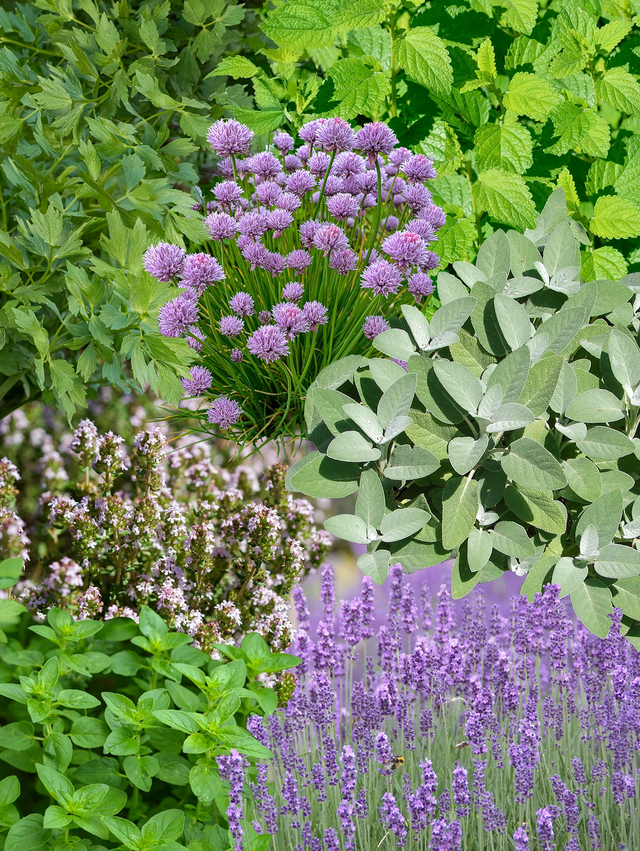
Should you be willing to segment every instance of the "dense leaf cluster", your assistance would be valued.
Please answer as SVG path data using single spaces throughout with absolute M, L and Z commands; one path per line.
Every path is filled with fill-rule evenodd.
M 640 112 L 638 4 L 632 0 L 555 0 L 540 3 L 536 0 L 466 0 L 452 5 L 414 0 L 340 2 L 336 0 L 292 0 L 267 13 L 260 27 L 280 47 L 265 52 L 272 60 L 273 73 L 243 58 L 226 58 L 215 71 L 236 79 L 252 79 L 256 110 L 240 109 L 237 116 L 262 133 L 288 123 L 296 126 L 308 116 L 339 115 L 350 120 L 360 115 L 388 120 L 402 143 L 434 157 L 439 174 L 434 195 L 450 216 L 448 228 L 441 233 L 437 250 L 444 264 L 467 255 L 467 260 L 500 222 L 521 229 L 534 226 L 537 211 L 557 184 L 564 188 L 571 213 L 583 223 L 590 235 L 580 259 L 585 278 L 620 277 L 638 260 L 640 149 L 638 143 Z
M 577 616 L 596 634 L 607 635 L 613 605 L 621 607 L 630 637 L 638 643 L 640 614 L 640 476 L 640 346 L 640 275 L 629 275 L 619 281 L 581 279 L 579 272 L 580 242 L 586 238 L 581 225 L 568 219 L 563 190 L 557 189 L 533 228 L 524 233 L 498 230 L 482 245 L 475 264 L 454 262 L 455 275 L 441 272 L 437 285 L 442 305 L 429 321 L 416 307 L 403 306 L 404 322 L 376 337 L 374 346 L 393 360 L 353 358 L 338 361 L 321 373 L 307 397 L 306 417 L 311 439 L 318 448 L 289 470 L 290 488 L 318 497 L 340 497 L 359 491 L 354 513 L 332 517 L 324 526 L 342 538 L 369 546 L 358 562 L 362 571 L 383 582 L 390 564 L 400 562 L 407 573 L 454 558 L 453 593 L 458 597 L 509 569 L 527 577 L 523 589 L 530 593 L 553 580 L 569 596 Z
M 270 714 L 278 707 L 279 695 L 256 679 L 260 675 L 282 671 L 300 662 L 288 654 L 272 654 L 261 637 L 253 633 L 245 638 L 241 648 L 218 646 L 226 661 L 213 661 L 206 653 L 189 646 L 191 637 L 171 632 L 155 612 L 143 607 L 139 625 L 124 617 L 107 622 L 75 621 L 68 613 L 52 608 L 45 624 L 32 626 L 20 641 L 13 629 L 0 645 L 1 696 L 0 766 L 0 823 L 5 851 L 32 848 L 105 849 L 109 848 L 226 851 L 232 844 L 225 815 L 229 806 L 229 781 L 222 776 L 217 758 L 235 749 L 250 761 L 272 756 L 244 727 L 248 714 Z M 265 849 L 267 836 L 249 842 L 251 849 Z M 245 824 L 247 841 L 255 837 L 255 832 Z M 0 572 L 8 571 L 7 562 L 0 564 Z
M 162 398 L 178 400 L 182 389 L 177 376 L 185 374 L 191 355 L 186 343 L 162 339 L 157 330 L 157 313 L 169 294 L 143 271 L 140 258 L 146 246 L 163 238 L 183 243 L 190 226 L 184 214 L 193 202 L 185 190 L 200 179 L 193 162 L 214 113 L 221 114 L 221 106 L 212 107 L 220 81 L 206 78 L 224 51 L 234 51 L 245 9 L 234 0 L 189 0 L 185 3 L 99 2 L 92 0 L 41 1 L 26 5 L 6 4 L 0 11 L 0 150 L 3 158 L 0 185 L 0 417 L 42 393 L 70 414 L 84 403 L 87 387 L 107 383 L 123 385 L 128 362 L 138 385 L 149 383 Z M 219 101 L 224 105 L 234 94 L 227 91 Z

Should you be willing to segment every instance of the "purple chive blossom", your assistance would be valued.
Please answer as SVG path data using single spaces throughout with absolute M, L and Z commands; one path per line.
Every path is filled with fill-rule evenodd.
M 406 176 L 409 183 L 422 183 L 423 181 L 437 177 L 437 173 L 433 165 L 433 159 L 421 154 L 411 156 L 403 162 L 403 171 Z
M 290 282 L 283 288 L 282 297 L 285 302 L 299 302 L 304 293 L 304 288 L 299 282 Z
M 326 181 L 324 191 L 324 195 L 327 197 L 331 197 L 343 191 L 344 187 L 344 183 L 341 178 L 333 176 L 329 176 Z M 316 200 L 314 192 L 314 199 Z
M 272 313 L 275 322 L 285 335 L 287 339 L 292 340 L 300 334 L 309 330 L 309 325 L 302 309 L 296 305 L 288 302 L 284 302 L 273 306 Z
M 268 227 L 265 211 L 253 211 L 245 214 L 238 222 L 238 229 L 241 234 L 249 237 L 255 240 L 261 237 L 267 231 Z
M 391 263 L 385 260 L 378 260 L 366 268 L 362 275 L 361 282 L 361 286 L 372 290 L 375 295 L 381 295 L 386 298 L 391 294 L 396 294 L 401 286 L 402 280 L 402 276 L 399 270 Z
M 349 194 L 341 192 L 327 199 L 327 207 L 331 216 L 337 220 L 342 221 L 356 216 L 360 208 L 358 200 Z
M 400 166 L 409 159 L 410 159 L 412 155 L 410 150 L 405 147 L 399 147 L 392 151 L 389 156 L 389 163 L 396 167 Z
M 282 131 L 278 131 L 274 133 L 273 140 L 273 144 L 281 154 L 285 154 L 294 149 L 294 138 L 289 134 Z
M 185 262 L 180 277 L 180 282 L 185 286 L 190 287 L 200 296 L 208 286 L 225 279 L 225 275 L 224 270 L 220 263 L 213 257 L 204 253 L 197 253 L 186 257 Z
M 190 347 L 199 354 L 202 352 L 204 338 L 204 334 L 198 326 L 192 324 L 187 331 L 187 342 Z
M 242 413 L 242 408 L 234 401 L 222 396 L 215 399 L 208 411 L 208 419 L 209 423 L 216 425 L 223 429 L 227 429 L 238 421 Z
M 279 208 L 266 213 L 266 222 L 269 229 L 274 231 L 273 236 L 276 238 L 280 237 L 285 230 L 290 227 L 293 222 L 293 215 L 288 211 Z
M 440 259 L 436 253 L 427 249 L 426 256 L 423 263 L 420 264 L 421 271 L 430 270 L 437 268 L 440 262 Z
M 275 277 L 283 273 L 287 266 L 287 262 L 285 257 L 277 252 L 267 252 L 267 253 L 263 261 L 263 267 Z
M 316 248 L 322 251 L 325 255 L 331 251 L 345 251 L 350 247 L 348 239 L 340 227 L 334 224 L 324 224 L 319 227 L 313 238 L 313 242 Z
M 243 353 L 239 348 L 234 348 L 231 353 L 230 358 L 232 362 L 237 363 L 242 362 L 243 358 Z
M 246 169 L 260 180 L 266 180 L 275 178 L 282 170 L 282 166 L 279 160 L 269 151 L 263 151 L 251 157 L 246 163 Z
M 327 308 L 317 301 L 310 301 L 305 304 L 303 308 L 304 317 L 308 324 L 310 332 L 316 332 L 320 326 L 328 323 Z
M 191 368 L 190 372 L 191 378 L 186 378 L 182 379 L 182 385 L 189 396 L 195 397 L 203 395 L 212 386 L 213 377 L 210 371 L 205 367 L 196 365 Z
M 385 331 L 389 330 L 389 326 L 384 317 L 375 315 L 366 318 L 363 324 L 363 330 L 366 337 L 371 340 L 375 339 L 377 336 Z
M 229 180 L 218 183 L 214 186 L 213 193 L 215 198 L 221 205 L 226 206 L 235 205 L 239 203 L 243 195 L 243 190 L 234 180 Z
M 289 154 L 284 157 L 284 168 L 286 172 L 291 173 L 301 168 L 302 166 L 302 162 L 299 157 L 293 154 Z
M 435 289 L 431 278 L 425 273 L 421 272 L 418 272 L 409 277 L 407 286 L 410 293 L 414 295 L 416 301 L 419 302 L 421 298 L 431 295 Z
M 257 267 L 263 268 L 269 253 L 265 246 L 257 242 L 250 242 L 250 243 L 241 247 L 241 253 L 243 257 L 249 265 L 252 272 Z
M 293 270 L 294 274 L 302 274 L 312 264 L 312 258 L 309 252 L 303 249 L 293 249 L 286 257 L 287 268 Z
M 341 178 L 347 178 L 364 173 L 365 169 L 365 161 L 363 157 L 353 152 L 349 151 L 340 154 L 335 158 L 332 173 Z
M 324 151 L 331 152 L 340 152 L 351 151 L 355 144 L 355 136 L 351 127 L 348 122 L 341 118 L 335 117 L 327 119 L 323 125 L 319 128 L 316 139 L 318 146 L 322 147 Z
M 386 238 L 382 244 L 383 251 L 396 261 L 401 271 L 405 272 L 412 266 L 421 266 L 426 262 L 427 256 L 427 252 L 425 244 L 421 237 L 416 233 L 406 232 L 397 232 Z
M 255 192 L 256 198 L 259 202 L 265 206 L 272 206 L 277 204 L 278 200 L 282 195 L 283 191 L 279 185 L 271 181 L 269 181 L 258 185 Z
M 161 334 L 166 337 L 180 337 L 184 335 L 191 325 L 197 321 L 198 313 L 198 305 L 196 300 L 187 293 L 183 293 L 167 303 L 160 309 L 158 323 Z
M 275 361 L 289 354 L 289 350 L 286 337 L 279 327 L 268 325 L 263 325 L 254 332 L 248 340 L 247 345 L 248 350 L 254 355 L 268 363 Z
M 314 145 L 319 131 L 326 119 L 317 119 L 309 122 L 302 127 L 298 132 L 300 138 L 309 145 Z
M 271 321 L 271 315 L 270 311 L 259 311 L 258 318 L 261 325 L 268 325 Z
M 302 202 L 298 196 L 291 192 L 282 192 L 275 203 L 275 205 L 280 209 L 286 210 L 292 213 L 299 209 L 302 204 Z M 266 186 L 270 184 L 262 184 Z
M 299 229 L 300 237 L 302 245 L 308 248 L 312 247 L 314 243 L 314 236 L 322 225 L 320 222 L 313 220 L 308 220 L 300 224 Z
M 349 248 L 343 251 L 331 251 L 329 267 L 341 274 L 346 275 L 354 271 L 357 267 L 358 258 L 355 252 Z
M 374 165 L 377 155 L 381 154 L 386 155 L 390 154 L 398 142 L 397 138 L 392 130 L 385 124 L 381 122 L 372 122 L 363 126 L 358 132 L 356 136 L 356 143 L 355 147 L 367 155 L 367 160 L 370 165 Z
M 414 184 L 408 186 L 402 193 L 402 199 L 409 209 L 416 213 L 426 208 L 431 204 L 432 198 L 431 193 L 421 184 Z M 397 188 L 395 192 L 400 192 Z
M 394 231 L 398 228 L 399 221 L 397 217 L 392 215 L 393 216 L 389 216 L 383 220 L 382 225 L 383 228 L 388 231 Z
M 239 334 L 240 334 L 244 327 L 244 320 L 236 316 L 222 316 L 219 321 L 219 329 L 221 334 L 230 338 L 234 338 Z
M 317 176 L 324 176 L 329 166 L 331 159 L 329 155 L 321 152 L 317 152 L 312 154 L 308 161 L 307 165 L 310 173 Z
M 145 270 L 159 281 L 166 283 L 172 280 L 181 273 L 184 265 L 185 257 L 185 250 L 176 245 L 162 242 L 154 246 L 149 247 L 144 254 L 143 261 Z
M 305 195 L 305 193 L 313 189 L 316 184 L 316 179 L 307 171 L 302 170 L 292 173 L 287 181 L 286 186 L 287 191 L 301 198 Z
M 248 153 L 254 132 L 244 125 L 234 120 L 226 120 L 222 119 L 215 122 L 209 129 L 207 139 L 213 151 L 223 157 Z
M 417 234 L 422 237 L 424 241 L 428 243 L 433 241 L 437 238 L 436 236 L 435 229 L 431 223 L 424 219 L 413 219 L 405 225 L 404 230 L 410 232 Z
M 312 147 L 308 144 L 306 144 L 297 149 L 296 154 L 301 161 L 306 164 L 312 152 Z
M 239 317 L 246 317 L 251 316 L 255 313 L 254 300 L 247 292 L 238 292 L 229 300 L 229 305 L 232 311 Z
M 441 208 L 435 205 L 430 205 L 430 206 L 420 211 L 417 218 L 423 219 L 431 223 L 436 230 L 443 227 L 446 222 L 446 215 Z
M 231 179 L 234 177 L 233 168 L 233 162 L 232 157 L 228 156 L 220 160 L 217 167 L 217 174 L 226 178 Z
M 213 212 L 204 219 L 204 227 L 213 240 L 220 241 L 226 239 L 231 239 L 235 237 L 237 229 L 237 224 L 236 220 L 226 213 Z

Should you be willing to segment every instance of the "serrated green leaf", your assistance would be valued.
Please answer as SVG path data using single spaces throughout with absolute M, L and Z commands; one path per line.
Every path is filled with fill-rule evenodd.
M 595 235 L 609 239 L 619 239 L 640 236 L 640 207 L 628 199 L 615 196 L 602 196 L 595 202 L 594 213 L 589 225 L 590 229 Z
M 538 11 L 538 5 L 537 0 L 505 0 L 504 6 L 506 7 L 502 20 L 503 24 L 512 29 L 524 34 L 529 35 L 532 31 L 537 19 Z
M 261 73 L 261 69 L 252 62 L 246 57 L 241 55 L 225 56 L 207 77 L 224 76 L 229 76 L 233 78 L 251 78 Z
M 537 216 L 530 192 L 523 178 L 518 174 L 510 173 L 497 168 L 492 168 L 478 174 L 478 180 L 472 189 L 477 203 L 499 222 L 503 222 L 522 229 L 535 226 Z
M 616 66 L 606 70 L 601 78 L 597 79 L 595 83 L 597 95 L 601 101 L 624 113 L 636 116 L 640 115 L 640 87 L 635 78 L 624 67 Z
M 336 61 L 328 71 L 328 78 L 320 89 L 314 106 L 319 116 L 336 116 L 346 119 L 352 119 L 359 115 L 368 115 L 375 114 L 389 93 L 390 81 L 385 73 L 356 57 L 350 57 Z
M 417 26 L 409 29 L 405 37 L 398 42 L 396 49 L 396 54 L 398 63 L 412 79 L 437 93 L 446 94 L 450 92 L 453 81 L 450 58 L 444 42 L 428 27 Z
M 453 477 L 447 481 L 443 492 L 442 503 L 442 544 L 448 550 L 452 550 L 461 545 L 466 539 L 474 526 L 480 505 L 479 492 L 479 485 L 476 480 L 468 477 Z
M 552 110 L 560 103 L 561 98 L 544 78 L 535 74 L 524 72 L 518 72 L 511 79 L 508 91 L 503 101 L 506 108 L 518 116 L 523 115 L 541 122 L 546 121 Z
M 529 131 L 522 125 L 514 123 L 501 125 L 495 124 L 485 124 L 477 129 L 475 135 L 475 148 L 478 171 L 485 171 L 492 168 L 497 168 L 507 172 L 523 174 L 530 168 L 533 162 L 532 149 L 532 140 Z
M 601 116 L 588 106 L 581 106 L 565 101 L 554 108 L 551 114 L 555 135 L 559 137 L 558 141 L 546 149 L 550 153 L 560 157 L 570 150 L 598 157 L 606 157 L 609 149 L 610 141 L 610 128 Z

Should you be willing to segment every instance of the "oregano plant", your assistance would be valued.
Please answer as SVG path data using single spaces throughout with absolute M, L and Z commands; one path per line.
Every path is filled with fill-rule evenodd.
M 582 280 L 579 267 L 580 245 L 587 239 L 582 226 L 568 218 L 563 190 L 554 191 L 533 229 L 522 232 L 498 230 L 482 244 L 475 265 L 462 260 L 437 278 L 441 305 L 429 320 L 416 306 L 402 306 L 402 319 L 374 339 L 374 347 L 387 358 L 353 356 L 333 363 L 319 375 L 307 395 L 306 416 L 309 438 L 317 447 L 289 470 L 288 487 L 314 497 L 344 497 L 357 492 L 355 511 L 330 518 L 324 526 L 339 537 L 368 547 L 358 561 L 360 570 L 382 583 L 391 564 L 400 563 L 407 574 L 453 558 L 453 596 L 464 597 L 478 582 L 489 582 L 509 569 L 525 577 L 522 592 L 531 595 L 547 583 L 558 583 L 580 620 L 600 637 L 608 633 L 612 606 L 620 606 L 629 639 L 640 646 L 640 437 L 640 274 L 616 280 Z

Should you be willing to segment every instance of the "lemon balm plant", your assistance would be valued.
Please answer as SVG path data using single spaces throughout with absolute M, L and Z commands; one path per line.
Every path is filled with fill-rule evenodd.
M 204 224 L 212 252 L 187 255 L 177 246 L 160 242 L 145 253 L 145 268 L 161 282 L 175 282 L 182 291 L 160 311 L 159 328 L 166 338 L 185 337 L 201 358 L 183 383 L 188 395 L 205 397 L 214 403 L 200 412 L 203 428 L 220 427 L 244 442 L 297 436 L 302 430 L 305 392 L 320 370 L 337 358 L 370 351 L 370 340 L 383 329 L 401 302 L 422 303 L 435 289 L 428 273 L 439 265 L 438 256 L 428 248 L 446 219 L 441 209 L 434 205 L 426 183 L 435 176 L 432 160 L 397 146 L 396 136 L 385 124 L 373 122 L 354 130 L 346 120 L 338 118 L 311 121 L 299 130 L 300 146 L 288 133 L 276 133 L 268 149 L 249 155 L 253 131 L 236 121 L 217 121 L 209 131 L 209 143 L 221 159 L 211 198 L 203 198 Z
M 607 635 L 613 605 L 624 611 L 623 626 L 637 646 L 640 641 L 640 464 L 640 346 L 640 275 L 629 275 L 619 281 L 584 281 L 579 275 L 579 246 L 585 235 L 579 223 L 569 221 L 561 188 L 549 200 L 533 231 L 497 231 L 483 244 L 475 264 L 455 262 L 455 275 L 442 272 L 437 281 L 442 306 L 429 321 L 416 307 L 404 305 L 402 325 L 377 335 L 373 346 L 391 359 L 354 357 L 336 362 L 319 375 L 307 398 L 306 414 L 311 441 L 318 447 L 288 471 L 289 488 L 318 497 L 339 497 L 358 492 L 354 514 L 341 514 L 326 521 L 326 528 L 345 539 L 369 546 L 358 562 L 362 571 L 383 582 L 393 562 L 412 572 L 454 557 L 453 592 L 458 597 L 510 569 L 526 577 L 523 590 L 529 594 L 551 581 L 559 585 L 582 622 L 596 634 Z

